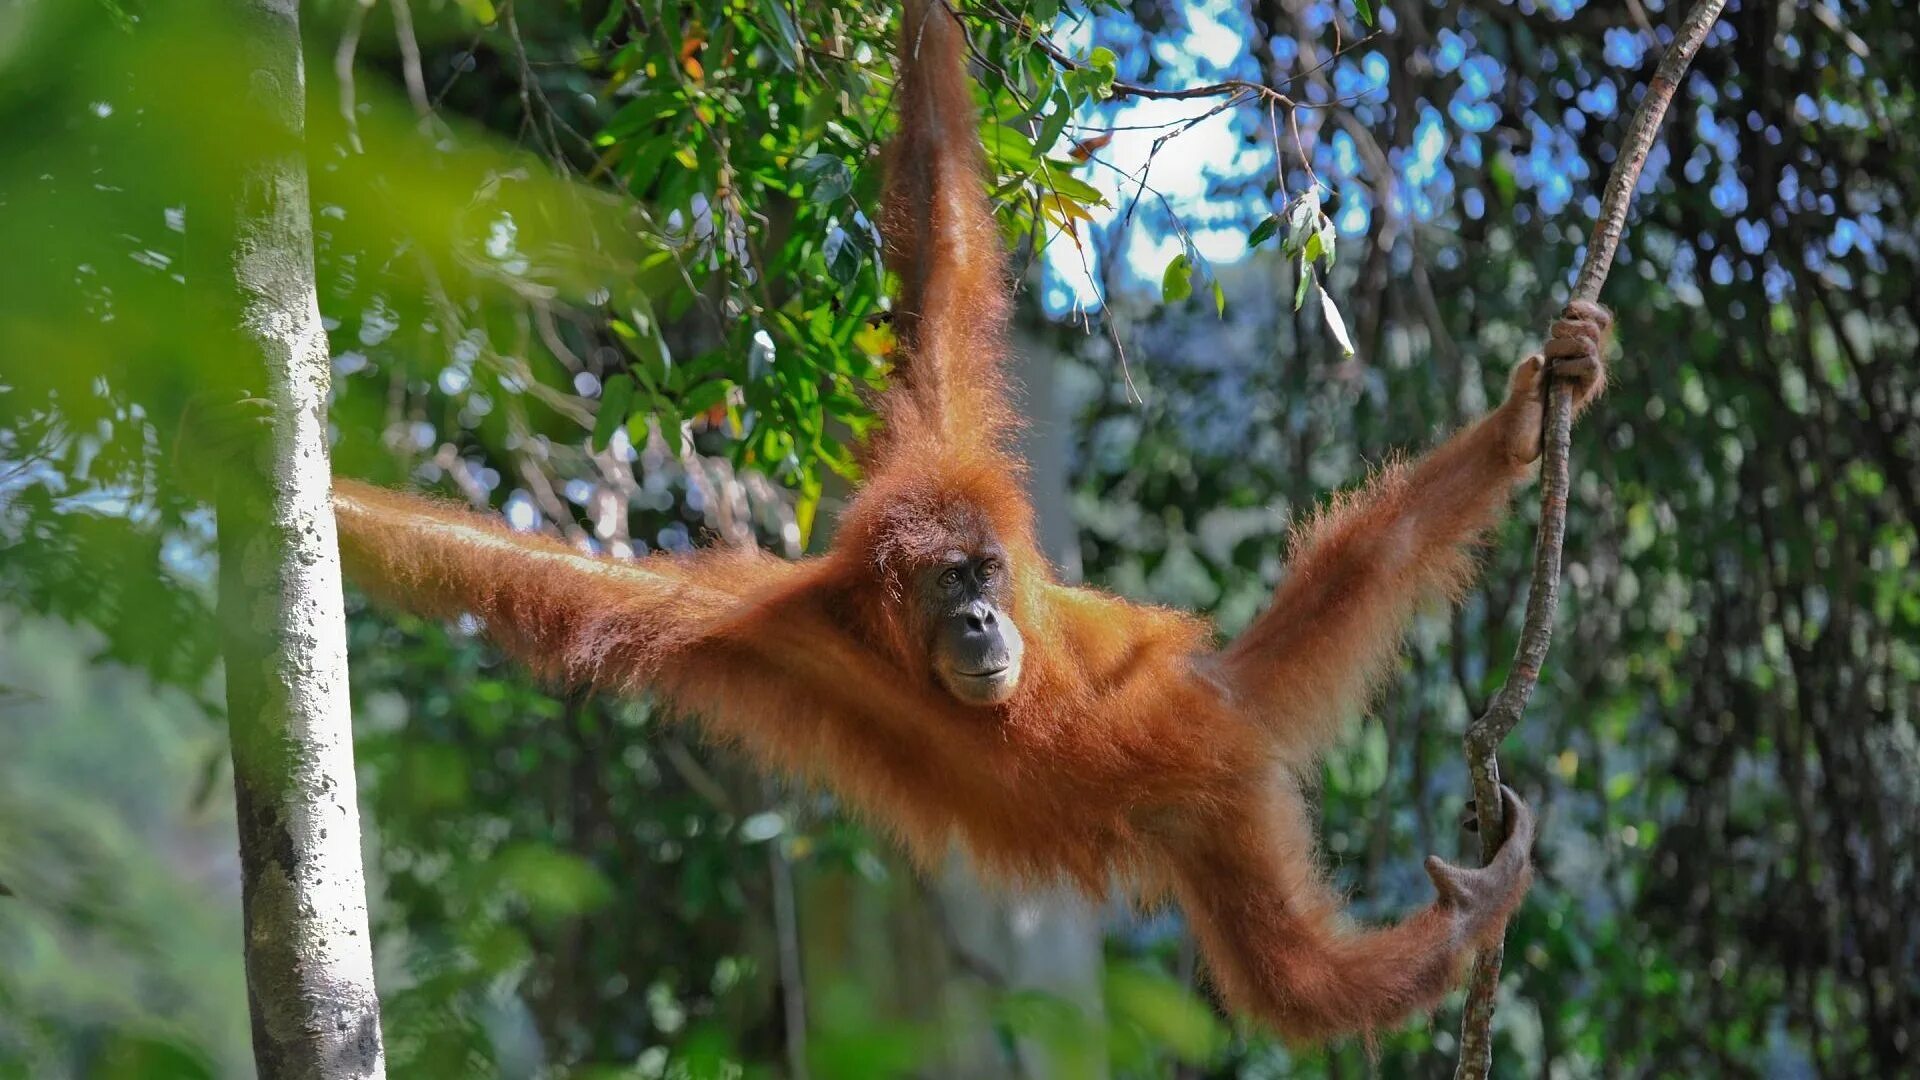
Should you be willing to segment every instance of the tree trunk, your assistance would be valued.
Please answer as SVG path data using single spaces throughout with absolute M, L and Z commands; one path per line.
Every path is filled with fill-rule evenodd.
M 1094 1080 L 1109 1073 L 1102 988 L 1104 935 L 1099 907 L 1064 889 L 1008 895 L 985 889 L 964 859 L 955 858 L 935 884 L 952 943 L 999 982 L 998 990 L 1046 992 L 1076 1007 L 1080 1017 L 1042 1035 L 1017 1040 L 1013 1049 L 1020 1076 Z M 1014 369 L 1024 390 L 1029 425 L 1024 429 L 1022 449 L 1030 467 L 1028 482 L 1042 548 L 1065 581 L 1078 582 L 1082 570 L 1075 529 L 1068 507 L 1067 458 L 1071 421 L 1056 392 L 1054 350 L 1041 339 L 1015 329 Z M 980 1042 L 961 1058 L 967 1064 L 1005 1058 L 991 1024 L 985 1019 L 966 1033 Z M 948 993 L 965 997 L 965 987 L 955 984 Z
M 240 366 L 274 404 L 273 419 L 224 485 L 219 498 L 220 612 L 243 875 L 247 977 L 256 1064 L 265 1080 L 335 1080 L 386 1075 L 363 882 L 347 676 L 345 628 L 325 420 L 330 371 L 328 348 L 318 309 L 306 170 L 302 149 L 304 94 L 297 0 L 230 0 L 218 6 L 237 30 L 233 84 L 244 97 L 248 128 L 233 135 L 248 148 L 236 163 L 231 245 L 227 253 Z

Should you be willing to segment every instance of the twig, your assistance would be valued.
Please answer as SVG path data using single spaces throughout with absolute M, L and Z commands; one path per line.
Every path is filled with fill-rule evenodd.
M 594 143 L 559 114 L 533 70 L 536 65 L 530 59 L 518 25 L 516 5 L 509 0 L 500 9 L 501 23 L 511 41 L 520 76 L 520 95 L 526 115 L 526 123 L 534 130 L 537 141 L 540 123 L 544 121 L 549 158 L 563 176 L 573 172 L 558 136 L 562 129 L 581 146 L 590 158 L 598 152 Z M 541 107 L 537 114 L 532 106 L 536 99 Z
M 1572 414 L 1571 389 L 1549 377 L 1542 469 L 1542 510 L 1527 608 L 1519 643 L 1508 678 L 1483 715 L 1468 727 L 1464 745 L 1473 786 L 1483 860 L 1491 861 L 1505 835 L 1496 749 L 1520 719 L 1537 681 L 1551 640 L 1557 606 L 1569 482 L 1569 448 Z M 1597 301 L 1624 230 L 1633 192 L 1679 82 L 1722 11 L 1726 0 L 1696 0 L 1683 20 L 1647 88 L 1646 94 L 1620 143 L 1620 153 L 1608 181 L 1594 230 L 1572 293 L 1573 300 Z M 1489 1074 L 1492 1057 L 1491 1025 L 1504 947 L 1498 944 L 1482 951 L 1475 963 L 1464 1011 L 1455 1080 L 1480 1080 Z
M 422 58 L 408 0 L 390 0 L 391 12 L 395 26 L 396 40 L 401 51 L 403 80 L 410 100 L 417 114 L 423 119 L 429 118 L 433 110 L 425 89 Z
M 809 1080 L 807 1036 L 808 1013 L 793 862 L 782 839 L 777 837 L 767 843 L 772 905 L 777 942 L 778 973 L 788 1080 Z M 762 793 L 767 806 L 778 806 L 778 800 L 770 785 L 762 784 Z
M 363 153 L 363 148 L 358 129 L 354 64 L 366 13 L 371 5 L 372 0 L 360 0 L 350 6 L 334 58 L 334 67 L 339 90 L 339 106 L 343 119 L 349 145 L 354 153 Z
M 1183 100 L 1224 96 L 1256 95 L 1287 109 L 1295 108 L 1295 102 L 1286 95 L 1263 84 L 1248 80 L 1230 79 L 1210 84 L 1176 89 L 1164 89 L 1115 80 L 1110 89 L 1114 96 L 1158 100 Z M 986 6 L 987 16 L 1023 37 L 1064 70 L 1083 71 L 1089 66 L 1074 59 L 1035 32 L 1016 16 L 994 2 Z

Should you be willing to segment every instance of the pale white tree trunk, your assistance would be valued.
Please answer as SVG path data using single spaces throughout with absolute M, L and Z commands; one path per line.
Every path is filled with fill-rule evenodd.
M 1015 1048 L 1021 1075 L 1036 1078 L 1092 1078 L 1107 1075 L 1102 988 L 1103 934 L 1099 910 L 1068 889 L 1011 896 L 985 889 L 963 858 L 954 857 L 936 884 L 952 944 L 964 952 L 968 964 L 988 969 L 1001 990 L 1039 990 L 1071 1003 L 1080 1011 L 1085 1038 L 1063 1030 L 1052 1040 L 1022 1039 Z M 1016 333 L 1014 372 L 1025 391 L 1023 450 L 1029 464 L 1029 483 L 1041 546 L 1064 580 L 1077 583 L 1082 571 L 1076 536 L 1068 505 L 1067 455 L 1070 421 L 1056 391 L 1053 349 L 1029 335 Z M 972 1036 L 976 1045 L 955 1047 L 961 1076 L 1000 1074 L 988 1064 L 1004 1058 L 976 985 L 962 979 L 949 982 L 949 1007 L 960 1014 L 947 1030 Z
M 243 875 L 246 965 L 256 1064 L 265 1080 L 339 1080 L 385 1076 L 362 868 L 347 675 L 346 640 L 325 417 L 330 374 L 328 348 L 318 309 L 306 170 L 302 147 L 304 96 L 297 0 L 228 0 L 209 6 L 234 22 L 233 88 L 244 96 L 249 129 L 232 133 L 240 147 L 227 268 L 237 286 L 230 314 L 239 322 L 236 356 L 274 406 L 272 424 L 219 493 L 220 605 Z

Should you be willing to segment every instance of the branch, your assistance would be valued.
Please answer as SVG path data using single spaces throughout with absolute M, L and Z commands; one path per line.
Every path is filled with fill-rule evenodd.
M 425 90 L 421 53 L 408 0 L 391 0 L 390 7 L 402 60 L 402 73 L 408 96 L 417 114 L 423 119 L 429 118 L 434 110 Z
M 1210 84 L 1176 89 L 1164 89 L 1116 80 L 1111 87 L 1112 96 L 1159 100 L 1183 100 L 1227 96 L 1238 98 L 1244 96 L 1259 97 L 1291 111 L 1297 104 L 1286 95 L 1264 84 L 1250 80 L 1230 79 Z M 984 14 L 1027 40 L 1063 70 L 1085 71 L 1088 65 L 1072 58 L 999 4 L 990 2 L 983 7 Z M 1375 36 L 1370 34 L 1354 44 L 1359 45 Z
M 1505 835 L 1496 749 L 1517 724 L 1536 685 L 1550 643 L 1556 614 L 1569 484 L 1569 448 L 1572 414 L 1571 391 L 1549 379 L 1542 472 L 1542 510 L 1524 626 L 1508 678 L 1483 715 L 1467 728 L 1465 747 L 1474 793 L 1483 861 L 1491 861 Z M 1726 0 L 1696 0 L 1676 32 L 1624 136 L 1602 200 L 1601 209 L 1571 299 L 1597 301 L 1625 227 L 1633 192 L 1679 82 L 1722 11 Z M 1492 1055 L 1491 1025 L 1504 947 L 1498 944 L 1482 951 L 1475 963 L 1464 1011 L 1455 1080 L 1481 1080 L 1489 1074 Z
M 334 58 L 335 75 L 339 86 L 339 106 L 343 119 L 349 145 L 354 153 L 363 153 L 363 146 L 358 132 L 354 64 L 365 15 L 371 3 L 358 1 L 350 6 Z

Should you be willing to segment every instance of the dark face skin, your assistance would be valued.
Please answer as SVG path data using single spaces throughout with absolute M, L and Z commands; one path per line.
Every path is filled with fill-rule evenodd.
M 1005 565 L 1005 555 L 997 544 L 988 543 L 971 552 L 953 551 L 921 573 L 918 588 L 933 669 L 943 686 L 963 704 L 993 705 L 1009 700 L 1018 685 L 1024 649 L 1022 637 L 1009 615 L 1012 578 Z

